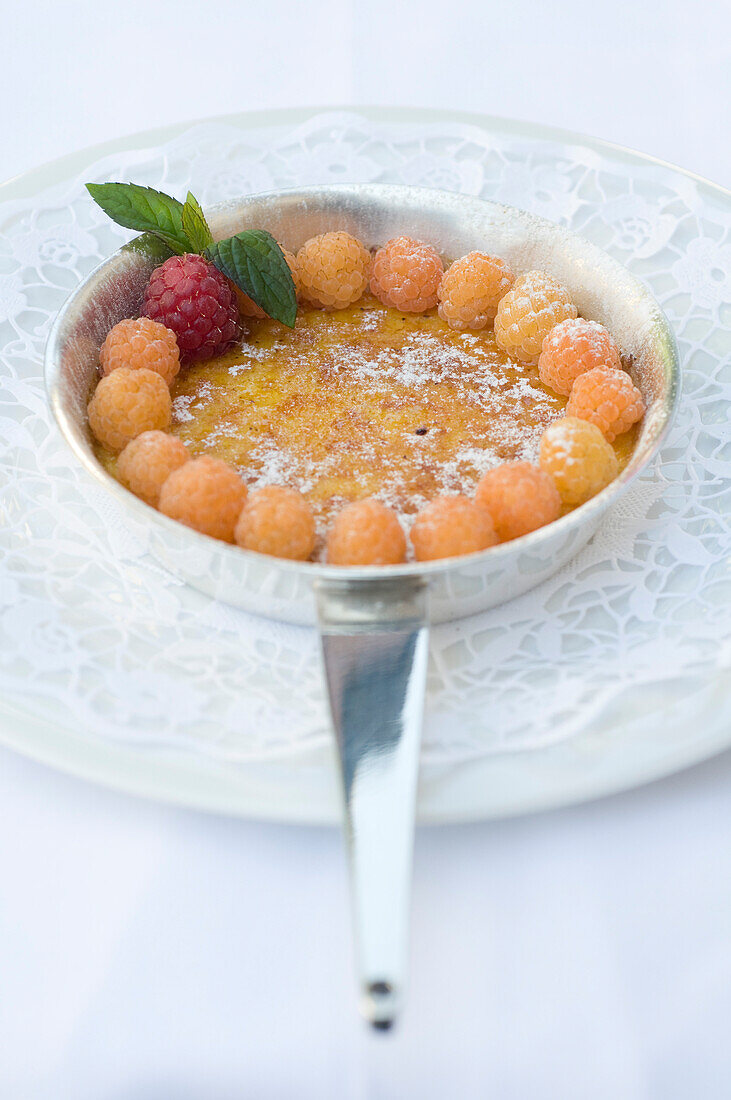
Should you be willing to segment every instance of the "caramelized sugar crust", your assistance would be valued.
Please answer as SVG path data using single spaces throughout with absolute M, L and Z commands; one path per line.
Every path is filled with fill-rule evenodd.
M 465 334 L 450 329 L 435 312 L 409 316 L 382 305 L 370 296 L 336 313 L 300 307 L 294 331 L 268 319 L 251 322 L 250 339 L 224 356 L 185 368 L 173 384 L 173 430 L 193 455 L 210 454 L 238 467 L 249 485 L 280 484 L 299 489 L 312 504 L 321 538 L 336 513 L 346 504 L 372 494 L 408 518 L 444 491 L 471 494 L 481 475 L 491 466 L 518 459 L 536 460 L 540 438 L 547 424 L 563 414 L 567 401 L 541 385 L 536 368 L 512 360 L 497 347 L 492 330 Z M 628 433 L 615 444 L 622 467 L 631 453 L 636 433 Z M 100 459 L 115 474 L 115 458 L 100 451 Z

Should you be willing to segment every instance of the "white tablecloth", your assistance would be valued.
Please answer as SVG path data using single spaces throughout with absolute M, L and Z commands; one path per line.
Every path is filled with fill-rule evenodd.
M 391 1036 L 368 1036 L 355 1016 L 345 875 L 340 841 L 335 832 L 244 823 L 148 804 L 90 786 L 0 750 L 0 1096 L 9 1100 L 356 1100 L 378 1098 L 537 1100 L 725 1100 L 731 1093 L 731 754 L 654 786 L 590 805 L 516 822 L 420 831 L 416 854 L 411 997 L 401 1028 Z M 0 72 L 3 176 L 88 144 L 141 128 L 229 110 L 312 104 L 396 103 L 500 113 L 585 131 L 656 154 L 724 183 L 731 173 L 722 119 L 729 97 L 729 15 L 724 0 L 609 5 L 600 10 L 571 0 L 552 6 L 521 0 L 501 8 L 423 0 L 420 5 L 283 2 L 260 8 L 226 2 L 204 7 L 161 0 L 70 6 L 34 0 L 3 14 L 7 49 Z

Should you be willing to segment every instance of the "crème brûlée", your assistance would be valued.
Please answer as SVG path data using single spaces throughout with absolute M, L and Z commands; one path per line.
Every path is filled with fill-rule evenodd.
M 300 307 L 294 330 L 268 319 L 248 320 L 249 335 L 224 355 L 183 369 L 172 385 L 172 433 L 184 442 L 191 456 L 212 455 L 237 468 L 251 488 L 274 483 L 298 489 L 308 501 L 316 518 L 318 537 L 315 555 L 321 554 L 324 536 L 335 515 L 347 504 L 372 495 L 390 506 L 407 521 L 439 494 L 472 492 L 482 475 L 491 467 L 518 460 L 536 461 L 543 431 L 564 412 L 568 400 L 540 383 L 537 368 L 509 357 L 497 344 L 492 329 L 463 333 L 450 328 L 433 309 L 421 314 L 400 313 L 367 295 L 352 307 L 334 311 Z M 632 429 L 613 442 L 621 470 L 631 456 L 637 429 Z M 117 456 L 97 444 L 98 458 L 115 475 Z

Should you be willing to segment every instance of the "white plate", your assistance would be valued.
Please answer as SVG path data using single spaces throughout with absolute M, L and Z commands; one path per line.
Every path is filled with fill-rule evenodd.
M 0 741 L 56 767 L 136 793 L 213 810 L 295 821 L 335 822 L 338 806 L 313 635 L 233 612 L 180 587 L 149 557 L 144 530 L 131 530 L 110 503 L 89 487 L 48 426 L 41 399 L 40 355 L 48 322 L 62 295 L 120 239 L 83 198 L 80 181 L 118 175 L 179 192 L 189 182 L 202 201 L 299 182 L 383 179 L 450 187 L 532 209 L 588 235 L 648 282 L 675 325 L 688 368 L 684 408 L 659 470 L 648 476 L 568 571 L 502 610 L 435 630 L 420 798 L 421 820 L 452 821 L 511 814 L 598 796 L 668 773 L 731 745 L 728 696 L 731 637 L 725 607 L 729 460 L 722 431 L 731 385 L 720 361 L 728 352 L 730 196 L 721 189 L 649 158 L 571 134 L 501 120 L 434 112 L 366 110 L 315 115 L 303 111 L 233 116 L 134 136 L 64 158 L 10 182 L 1 191 L 0 291 L 5 403 L 1 412 L 8 476 L 5 538 L 0 539 Z

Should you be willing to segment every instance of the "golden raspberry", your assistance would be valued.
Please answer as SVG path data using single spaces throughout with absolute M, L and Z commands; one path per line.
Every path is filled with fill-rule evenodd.
M 489 512 L 478 504 L 464 496 L 457 495 L 451 496 L 445 495 L 435 499 L 418 514 L 411 530 L 411 539 L 417 561 L 426 561 L 463 555 L 483 550 L 496 544 L 498 540 Z
M 575 417 L 567 416 L 554 421 L 545 431 L 541 439 L 539 460 L 541 468 L 553 478 L 563 502 L 569 505 L 580 505 L 605 488 L 618 474 L 618 462 L 614 450 L 595 425 Z
M 344 508 L 335 519 L 329 533 L 327 543 L 327 561 L 333 564 L 361 566 L 399 564 L 406 559 L 406 538 L 395 513 L 373 498 L 367 498 L 351 504 Z
M 490 513 L 498 537 L 501 542 L 508 541 L 526 534 L 557 519 L 561 508 L 561 499 L 555 484 L 551 477 L 536 465 L 523 461 L 503 464 L 488 471 L 483 477 L 476 488 L 475 501 Z
M 543 342 L 538 362 L 539 377 L 542 383 L 558 393 L 568 396 L 575 379 L 581 374 L 598 366 L 621 368 L 619 348 L 607 329 L 599 323 L 581 318 L 570 318 L 559 323 L 548 333 Z
M 281 486 L 267 486 L 253 492 L 248 496 L 236 526 L 234 537 L 240 547 L 281 558 L 296 560 L 307 560 L 312 553 L 315 543 L 315 522 L 310 506 L 301 494 L 295 490 Z
M 227 542 L 233 542 L 236 525 L 247 496 L 247 487 L 233 468 L 221 460 L 208 456 L 202 456 L 186 463 L 171 473 L 162 486 L 158 507 L 162 513 L 202 533 Z
M 368 251 L 361 242 L 347 232 L 341 231 L 327 233 L 311 238 L 298 251 L 296 259 L 301 298 L 312 305 L 334 310 L 348 307 L 357 301 L 363 294 L 367 286 L 371 257 Z
M 495 335 L 498 344 L 508 355 L 521 361 L 532 364 L 537 363 L 544 338 L 556 324 L 567 318 L 576 318 L 577 311 L 566 288 L 544 272 L 532 271 L 517 278 L 512 288 L 499 302 L 494 324 Z
M 420 313 L 432 308 L 437 304 L 438 290 L 444 271 L 440 256 L 433 247 L 423 242 L 402 235 L 389 241 L 375 253 L 370 283 L 371 292 L 386 306 L 405 312 Z
M 135 494 L 153 507 L 157 506 L 162 485 L 171 473 L 188 461 L 190 456 L 184 444 L 177 437 L 158 430 L 144 432 L 126 445 L 118 459 L 117 470 L 120 480 Z
M 232 283 L 237 298 L 240 312 L 243 316 L 258 319 L 263 319 L 268 315 L 243 291 Z M 295 292 L 298 296 L 300 288 L 296 257 L 292 253 L 280 245 L 281 250 L 291 272 L 295 288 Z
M 514 281 L 514 275 L 501 258 L 474 251 L 452 263 L 443 276 L 438 290 L 439 316 L 452 328 L 460 331 L 481 329 L 494 321 L 499 301 L 511 287 Z
M 103 375 L 107 375 L 117 368 L 124 367 L 135 369 L 145 368 L 155 371 L 170 385 L 180 370 L 180 355 L 175 333 L 161 324 L 146 317 L 136 319 L 123 320 L 112 328 L 100 350 L 100 363 Z
M 574 382 L 566 409 L 567 414 L 590 422 L 598 427 L 610 443 L 618 436 L 629 430 L 645 414 L 645 404 L 641 393 L 625 370 L 603 367 L 597 367 L 577 377 Z
M 171 415 L 171 401 L 169 388 L 160 374 L 146 368 L 134 369 L 119 367 L 99 381 L 88 408 L 89 426 L 96 439 L 111 451 L 119 451 L 143 432 L 156 429 L 164 430 L 169 426 Z

